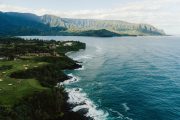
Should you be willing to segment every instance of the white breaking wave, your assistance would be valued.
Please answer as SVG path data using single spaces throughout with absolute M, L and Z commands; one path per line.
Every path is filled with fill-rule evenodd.
M 124 117 L 124 115 L 119 112 L 112 109 L 109 109 L 110 111 L 116 114 L 117 114 L 119 119 L 123 119 Z
M 123 120 L 133 120 L 133 119 L 125 116 L 119 112 L 115 110 L 111 109 L 109 109 L 110 111 L 118 115 L 118 117 L 116 118 Z
M 85 70 L 85 67 L 83 66 L 80 68 L 74 70 Z
M 92 59 L 94 57 L 91 55 L 80 55 L 76 57 L 73 57 L 73 59 L 79 61 L 77 60 L 81 60 L 84 59 L 82 60 L 87 59 Z
M 93 118 L 95 120 L 106 120 L 106 119 L 108 115 L 108 113 L 103 111 L 104 110 L 97 109 L 97 106 L 87 97 L 86 93 L 83 93 L 81 88 L 65 88 L 66 92 L 68 92 L 69 100 L 68 98 L 68 103 L 69 103 L 75 106 L 72 109 L 72 111 L 76 112 L 81 111 L 85 111 L 85 116 Z M 63 85 L 71 84 L 72 83 L 77 82 L 81 79 L 80 78 L 76 76 L 75 77 L 72 73 L 67 75 L 71 77 L 71 79 L 65 81 L 58 84 L 58 85 L 62 86 Z
M 68 98 L 69 96 L 68 103 L 69 103 L 75 106 L 72 109 L 72 111 L 76 112 L 81 111 L 83 112 L 85 116 L 93 118 L 95 120 L 106 120 L 106 119 L 108 115 L 108 113 L 103 111 L 103 110 L 98 109 L 96 105 L 88 98 L 86 93 L 83 93 L 81 88 L 65 88 L 66 92 L 68 92 Z M 71 77 L 72 78 L 68 80 L 61 83 L 59 84 L 61 85 L 65 85 L 79 81 L 80 79 L 79 77 L 72 75 L 74 74 L 69 74 L 67 75 Z M 91 59 L 94 57 L 91 55 L 79 55 L 81 56 L 73 57 L 74 60 L 78 61 L 80 60 Z M 77 70 L 83 70 L 85 69 L 83 65 L 82 68 L 76 69 Z
M 95 120 L 106 120 L 106 119 L 108 115 L 109 114 L 101 110 L 97 109 L 97 106 L 88 98 L 87 97 L 86 93 L 84 93 L 83 94 L 82 89 L 78 88 L 75 88 L 71 89 L 66 89 L 67 93 L 68 91 L 69 98 L 68 102 L 71 104 L 77 105 L 71 110 L 75 112 L 82 110 L 87 111 L 87 113 L 85 115 L 88 117 L 90 117 L 94 119 Z
M 122 105 L 127 113 L 128 109 L 129 111 L 130 109 L 127 105 L 127 103 L 122 103 Z
M 78 82 L 80 79 L 79 77 L 75 76 L 71 73 L 67 75 L 72 78 L 70 78 L 70 79 L 63 82 L 61 83 L 64 85 L 66 85 L 72 83 Z

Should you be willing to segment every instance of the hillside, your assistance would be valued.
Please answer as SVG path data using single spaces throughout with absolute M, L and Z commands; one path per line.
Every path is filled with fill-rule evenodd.
M 120 34 L 113 32 L 110 31 L 105 29 L 101 29 L 99 30 L 87 30 L 80 32 L 74 33 L 75 35 L 82 36 L 95 36 L 104 37 L 108 37 L 123 36 L 134 36 L 136 35 L 124 34 Z
M 165 35 L 164 31 L 158 29 L 151 25 L 145 24 L 137 24 L 116 20 L 103 20 L 83 19 L 79 19 L 61 18 L 56 16 L 50 15 L 37 16 L 37 15 L 29 13 L 4 12 L 0 12 L 0 35 L 63 35 L 90 36 L 112 36 L 143 35 Z M 101 31 L 103 30 L 105 30 L 105 33 L 109 33 L 106 35 Z
M 60 31 L 65 30 L 67 29 L 60 27 L 50 27 L 47 25 L 41 22 L 41 21 L 40 17 L 33 14 L 27 13 L 20 13 L 10 12 L 4 13 L 0 12 L 0 35 L 41 35 L 56 34 Z
M 48 24 L 52 27 L 59 27 L 59 26 L 67 28 L 68 30 L 72 32 L 77 31 L 94 30 L 104 29 L 120 34 L 140 35 L 163 35 L 165 34 L 163 30 L 160 30 L 151 25 L 145 24 L 138 24 L 130 23 L 122 21 L 116 20 L 103 20 L 85 19 L 79 19 L 61 18 L 56 16 L 50 15 L 45 15 L 41 17 L 43 23 Z

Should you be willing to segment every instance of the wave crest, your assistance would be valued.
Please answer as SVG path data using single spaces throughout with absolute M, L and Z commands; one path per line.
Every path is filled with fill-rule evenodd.
M 108 115 L 109 114 L 97 108 L 97 106 L 87 97 L 86 93 L 84 93 L 83 94 L 82 89 L 78 88 L 74 88 L 72 89 L 66 89 L 67 93 L 68 91 L 69 100 L 68 98 L 68 103 L 75 105 L 72 110 L 72 111 L 77 112 L 81 111 L 85 111 L 85 116 L 93 118 L 95 120 L 106 120 L 106 119 Z

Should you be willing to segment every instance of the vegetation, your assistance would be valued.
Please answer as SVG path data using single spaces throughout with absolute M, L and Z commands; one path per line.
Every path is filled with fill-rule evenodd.
M 166 35 L 163 31 L 158 29 L 151 25 L 145 24 L 135 24 L 122 21 L 114 20 L 102 20 L 82 19 L 78 19 L 62 18 L 55 16 L 51 15 L 47 15 L 39 16 L 32 14 L 28 13 L 24 13 L 6 12 L 5 13 L 1 12 L 0 13 L 0 35 L 16 35 L 20 36 L 27 35 L 61 35 L 90 36 L 108 37 L 115 36 L 126 36 L 131 35 L 135 36 L 140 35 Z M 106 32 L 104 33 L 101 32 Z
M 50 40 L 52 41 L 36 40 L 38 39 L 29 40 L 25 40 L 21 38 L 11 37 L 0 37 L 0 49 L 4 51 L 0 53 L 1 58 L 0 63 L 0 119 L 5 120 L 79 120 L 88 119 L 77 113 L 71 112 L 69 104 L 67 102 L 68 97 L 63 87 L 55 87 L 57 83 L 68 79 L 68 76 L 64 74 L 62 70 L 68 69 L 72 69 L 82 67 L 74 61 L 66 56 L 65 53 L 72 50 L 76 51 L 80 49 L 85 49 L 85 44 L 80 42 L 70 41 L 63 41 L 65 42 Z
M 47 25 L 41 22 L 38 16 L 32 14 L 20 13 L 10 12 L 4 13 L 0 12 L 0 35 L 19 35 L 17 36 L 24 35 L 37 35 L 54 34 L 58 34 L 59 31 L 63 31 L 67 29 L 63 27 L 50 27 Z
M 77 34 L 79 36 L 93 36 L 104 37 L 108 37 L 123 36 L 136 36 L 134 35 L 124 34 L 120 34 L 106 30 L 107 29 L 103 29 L 99 30 L 91 30 L 80 32 L 74 33 Z
M 4 57 L 10 60 L 13 59 L 18 58 L 24 56 L 64 56 L 64 52 L 65 53 L 69 51 L 76 51 L 80 49 L 78 48 L 85 49 L 85 44 L 77 41 L 66 41 L 64 42 L 52 40 L 48 41 L 40 40 L 36 39 L 30 40 L 28 41 L 21 38 L 9 37 L 0 37 L 0 57 Z
M 105 29 L 114 33 L 118 33 L 115 35 L 121 36 L 126 35 L 124 36 L 131 35 L 165 35 L 165 33 L 161 30 L 158 29 L 151 25 L 145 24 L 138 24 L 130 23 L 118 20 L 102 20 L 84 19 L 75 19 L 61 18 L 56 16 L 50 15 L 43 15 L 42 18 L 43 23 L 48 24 L 52 27 L 63 27 L 67 28 L 68 31 L 70 31 L 70 33 L 75 33 L 94 30 L 100 30 Z M 91 36 L 94 34 L 89 34 L 87 35 Z M 74 34 L 77 35 L 79 34 Z M 58 21 L 60 22 L 57 22 Z

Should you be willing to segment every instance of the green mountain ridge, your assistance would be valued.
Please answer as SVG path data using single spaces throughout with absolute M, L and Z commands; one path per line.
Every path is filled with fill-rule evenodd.
M 76 31 L 96 30 L 102 29 L 106 29 L 106 30 L 120 34 L 138 35 L 165 35 L 165 32 L 162 30 L 160 30 L 151 25 L 145 24 L 138 24 L 130 23 L 118 20 L 104 20 L 86 19 L 76 19 L 66 18 L 62 18 L 52 15 L 44 15 L 40 17 L 42 18 L 43 23 L 50 25 L 51 27 L 55 27 L 62 26 L 66 28 L 68 28 L 68 30 L 73 32 Z
M 113 32 L 110 31 L 105 29 L 102 29 L 98 30 L 89 30 L 75 33 L 75 35 L 82 36 L 95 36 L 104 37 L 108 37 L 123 36 L 136 36 L 136 35 L 122 34 L 120 34 Z
M 66 30 L 66 28 L 58 27 L 50 27 L 41 22 L 41 21 L 40 17 L 33 14 L 28 13 L 24 13 L 6 12 L 7 13 L 0 12 L 0 35 L 33 35 L 44 35 L 53 33 L 54 34 L 58 33 L 58 31 Z
M 101 37 L 122 36 L 126 36 L 131 35 L 135 36 L 140 35 L 165 35 L 164 31 L 158 29 L 151 25 L 145 24 L 138 24 L 130 23 L 118 20 L 105 20 L 83 19 L 79 19 L 63 18 L 52 15 L 48 15 L 38 16 L 34 14 L 30 13 L 5 12 L 0 12 L 0 35 L 53 35 L 63 35 L 68 36 L 66 35 L 75 36 L 97 36 Z

